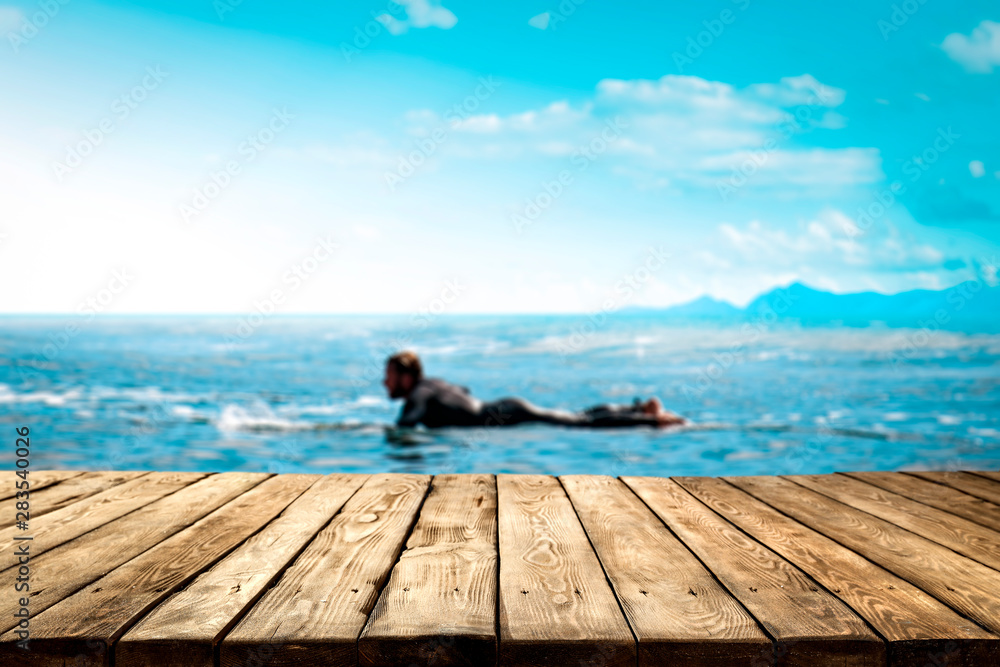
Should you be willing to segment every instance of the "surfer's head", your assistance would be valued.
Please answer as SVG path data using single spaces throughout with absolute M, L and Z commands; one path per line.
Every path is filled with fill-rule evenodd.
M 386 364 L 385 378 L 383 383 L 387 389 L 391 398 L 404 398 L 409 395 L 413 388 L 423 377 L 422 365 L 417 354 L 411 351 L 402 351 L 389 357 Z

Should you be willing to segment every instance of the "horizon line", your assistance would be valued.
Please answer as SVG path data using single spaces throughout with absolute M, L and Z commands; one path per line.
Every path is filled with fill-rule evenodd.
M 715 297 L 706 292 L 686 301 L 665 305 L 638 305 L 632 304 L 617 308 L 559 312 L 531 311 L 471 312 L 440 313 L 404 311 L 342 312 L 327 312 L 297 311 L 264 314 L 265 318 L 288 316 L 325 316 L 362 317 L 366 316 L 385 317 L 397 317 L 401 316 L 424 317 L 519 316 L 568 316 L 593 315 L 597 313 L 612 314 L 631 311 L 660 311 L 690 304 L 706 298 L 743 310 L 756 299 L 780 289 L 787 289 L 795 285 L 836 296 L 843 296 L 874 293 L 884 296 L 892 296 L 917 291 L 944 292 L 967 282 L 987 282 L 978 277 L 963 280 L 949 286 L 938 289 L 919 287 L 892 293 L 885 293 L 874 290 L 838 293 L 814 287 L 798 280 L 762 292 L 748 300 L 746 305 L 741 306 L 727 300 Z M 93 317 L 226 317 L 251 315 L 260 312 L 252 309 L 244 311 L 214 312 L 186 312 L 182 311 L 142 312 L 83 313 L 79 311 L 36 311 L 0 312 L 0 318 L 35 316 L 42 317 L 76 316 L 89 315 Z

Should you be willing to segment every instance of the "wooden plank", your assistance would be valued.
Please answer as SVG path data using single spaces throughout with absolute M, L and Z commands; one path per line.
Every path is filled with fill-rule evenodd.
M 436 475 L 412 533 L 359 639 L 359 664 L 366 667 L 417 664 L 431 664 L 442 667 L 456 665 L 495 665 L 497 656 L 496 617 L 497 589 L 497 509 L 496 481 L 491 474 L 449 475 Z
M 32 553 L 39 554 L 45 553 L 60 545 L 208 476 L 203 473 L 165 473 L 155 472 L 114 487 L 69 506 L 50 513 L 30 523 L 31 547 Z M 26 534 L 15 527 L 0 529 L 0 563 L 8 563 L 18 544 L 13 537 Z
M 39 471 L 29 470 L 27 481 L 18 476 L 14 470 L 4 470 L 0 475 L 2 482 L 0 486 L 0 501 L 14 498 L 16 493 L 22 491 L 15 485 L 22 482 L 29 481 L 29 492 L 39 491 L 43 489 L 83 474 L 83 471 L 44 470 Z
M 972 495 L 979 497 L 992 503 L 1000 505 L 1000 482 L 978 475 L 971 474 L 967 472 L 908 472 L 908 474 L 951 487 Z
M 30 607 L 34 616 L 206 515 L 225 503 L 266 479 L 269 475 L 261 473 L 239 473 L 233 472 L 213 475 L 114 521 L 106 524 L 50 551 L 32 557 L 31 567 L 35 575 L 31 581 Z M 0 627 L 4 632 L 14 627 L 14 613 L 18 607 L 14 596 L 3 596 L 0 600 Z
M 980 498 L 963 493 L 953 488 L 908 475 L 890 472 L 862 472 L 858 473 L 842 473 L 849 476 L 936 508 L 964 518 L 994 530 L 1000 530 L 1000 505 L 996 505 Z
M 608 476 L 570 475 L 560 479 L 594 547 L 638 642 L 638 662 L 640 666 L 669 665 L 675 667 L 748 664 L 772 656 L 772 644 L 753 618 L 714 578 L 698 560 L 620 480 Z
M 911 667 L 926 667 L 929 655 L 950 652 L 948 665 L 974 667 L 989 663 L 1000 656 L 1000 637 L 985 631 L 923 591 L 830 539 L 780 513 L 762 502 L 722 480 L 707 478 L 684 477 L 674 479 L 711 508 L 811 576 L 820 584 L 839 597 L 873 626 L 888 643 L 889 664 Z
M 298 498 L 277 518 L 210 570 L 201 575 L 191 584 L 165 601 L 124 635 L 114 647 L 116 667 L 212 667 L 215 649 L 222 637 L 265 592 L 315 535 L 336 513 L 367 479 L 369 475 L 331 474 L 314 484 Z M 283 484 L 287 475 L 278 477 Z
M 805 487 L 878 517 L 945 546 L 963 555 L 1000 570 L 1000 533 L 944 511 L 933 508 L 900 495 L 843 475 L 799 475 L 786 478 Z
M 147 474 L 145 471 L 129 471 L 121 472 L 100 471 L 96 472 L 86 472 L 45 488 L 40 491 L 32 490 L 28 499 L 30 504 L 30 524 L 44 515 L 123 483 Z M 0 516 L 0 526 L 12 526 L 15 520 L 13 512 L 5 516 Z
M 17 635 L 9 632 L 0 637 L 0 662 L 17 659 L 25 667 L 44 667 L 62 665 L 71 660 L 74 665 L 110 665 L 112 645 L 136 620 L 270 521 L 318 479 L 319 475 L 289 475 L 270 478 L 80 590 L 34 617 L 31 622 L 31 650 L 26 652 L 16 646 Z
M 241 667 L 263 660 L 270 667 L 314 665 L 358 665 L 357 640 L 411 528 L 430 484 L 428 475 L 378 474 L 369 479 L 278 581 L 223 640 L 220 646 L 220 664 L 229 667 Z
M 858 510 L 782 478 L 760 477 L 727 477 L 726 480 L 785 514 L 865 557 L 930 594 L 991 631 L 1000 633 L 1000 572 L 960 555 L 945 547 L 865 512 Z
M 1000 482 L 1000 472 L 994 471 L 968 471 L 972 474 L 986 478 L 995 481 Z
M 568 498 L 557 480 L 551 476 L 502 474 L 497 477 L 500 567 L 499 588 L 499 665 L 587 664 L 591 659 L 605 665 L 636 665 L 635 640 L 585 533 Z
M 818 587 L 815 582 L 778 555 L 750 538 L 717 515 L 672 480 L 652 477 L 623 477 L 622 479 L 701 560 L 736 598 L 740 600 L 776 641 L 775 654 L 782 664 L 811 666 L 884 665 L 886 660 L 886 646 L 844 602 Z

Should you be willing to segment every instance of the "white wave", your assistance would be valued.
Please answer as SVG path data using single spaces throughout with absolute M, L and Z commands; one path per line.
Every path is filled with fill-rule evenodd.
M 89 389 L 87 396 L 93 400 L 126 399 L 140 403 L 173 403 L 196 402 L 210 398 L 204 395 L 164 391 L 159 386 L 129 387 L 123 388 L 98 385 Z
M 341 405 L 336 404 L 318 405 L 299 405 L 293 404 L 291 405 L 280 406 L 275 409 L 278 414 L 289 416 L 316 415 L 334 415 L 342 413 L 345 408 Z
M 31 403 L 40 402 L 53 407 L 60 407 L 65 406 L 68 402 L 80 399 L 83 395 L 82 389 L 74 388 L 68 390 L 63 393 L 58 393 L 50 391 L 38 391 L 23 393 L 19 393 L 12 391 L 8 385 L 0 385 L 0 403 Z
M 386 403 L 386 399 L 380 396 L 368 395 L 362 395 L 350 404 L 353 407 L 363 407 L 380 406 Z
M 204 412 L 196 410 L 194 407 L 187 405 L 176 405 L 171 407 L 170 412 L 172 415 L 191 422 L 198 423 L 210 423 L 212 420 L 210 416 Z
M 379 407 L 388 407 L 388 400 L 380 396 L 368 395 L 362 395 L 356 399 L 338 403 L 314 405 L 301 405 L 293 404 L 275 407 L 275 413 L 292 417 L 306 415 L 340 415 L 356 408 Z
M 287 431 L 313 429 L 314 425 L 308 422 L 287 419 L 280 417 L 265 403 L 257 401 L 249 408 L 240 405 L 230 404 L 223 406 L 220 415 L 214 422 L 216 427 L 221 431 L 229 432 L 238 431 L 266 431 L 270 430 Z

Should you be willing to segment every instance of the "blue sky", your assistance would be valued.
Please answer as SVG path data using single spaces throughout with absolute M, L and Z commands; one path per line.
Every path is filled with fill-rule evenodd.
M 987 2 L 849 2 L 813 6 L 764 0 L 611 3 L 598 0 L 350 2 L 327 8 L 251 0 L 160 2 L 0 2 L 0 78 L 0 271 L 2 312 L 74 312 L 101 293 L 100 312 L 422 312 L 587 312 L 630 305 L 670 305 L 708 294 L 742 304 L 760 292 L 795 281 L 838 292 L 943 288 L 974 277 L 994 282 L 1000 243 L 1000 8 Z

